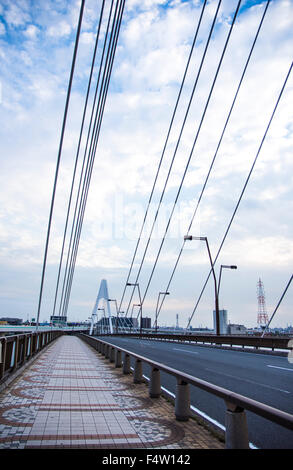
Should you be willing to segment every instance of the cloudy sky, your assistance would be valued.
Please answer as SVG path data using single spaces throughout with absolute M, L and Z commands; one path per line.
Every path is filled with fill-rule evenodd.
M 120 301 L 171 120 L 202 7 L 202 0 L 126 0 L 125 8 L 88 198 L 68 313 L 69 320 L 85 320 L 91 315 L 101 280 L 107 278 L 110 297 Z M 80 6 L 80 0 L 0 0 L 0 156 L 1 160 L 0 183 L 0 315 L 27 318 L 36 317 L 48 220 L 65 103 Z M 223 0 L 202 69 L 198 72 L 218 2 L 211 0 L 207 4 L 163 160 L 152 202 L 130 280 L 134 283 L 171 162 L 175 157 L 163 200 L 139 279 L 142 295 L 145 290 L 189 157 L 190 161 L 176 208 L 144 302 L 143 314 L 154 317 L 158 293 L 165 290 L 189 225 L 215 152 L 266 4 L 261 1 L 243 0 L 206 113 L 202 117 L 238 1 Z M 251 327 L 257 325 L 257 282 L 260 277 L 264 284 L 267 312 L 271 315 L 292 273 L 293 247 L 292 235 L 293 191 L 293 74 L 289 78 L 245 192 L 215 266 L 218 277 L 220 264 L 235 264 L 239 269 L 223 271 L 220 294 L 220 307 L 228 309 L 228 321 Z M 293 39 L 293 0 L 274 0 L 270 4 L 194 221 L 189 234 L 207 237 L 213 258 L 217 253 L 255 157 L 292 61 Z M 68 199 L 97 27 L 101 8 L 101 0 L 86 0 L 57 188 L 40 320 L 47 320 L 52 312 Z M 185 326 L 193 312 L 192 326 L 212 326 L 212 313 L 214 302 L 213 283 L 210 279 L 195 312 L 194 308 L 210 269 L 208 254 L 203 241 L 186 243 L 159 318 L 159 324 L 174 325 L 178 313 L 180 326 Z M 271 326 L 293 324 L 293 291 L 291 285 Z M 178 139 L 197 75 L 198 81 L 180 140 Z M 127 292 L 121 310 L 127 309 L 131 290 Z M 110 2 L 106 1 L 106 13 Z

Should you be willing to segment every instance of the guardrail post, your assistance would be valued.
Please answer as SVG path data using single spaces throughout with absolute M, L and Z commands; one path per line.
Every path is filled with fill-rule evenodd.
M 17 362 L 18 358 L 19 344 L 19 336 L 16 336 L 16 339 L 15 339 L 13 348 L 14 356 L 12 359 L 13 361 L 13 370 L 15 370 L 16 369 L 18 364 Z
M 136 383 L 141 383 L 142 381 L 142 364 L 141 360 L 137 359 L 135 361 L 134 375 L 133 378 L 133 382 Z
M 2 363 L 0 363 L 0 379 L 4 378 L 5 370 L 6 355 L 7 341 L 5 337 L 1 339 L 1 343 L 2 347 L 1 356 Z
M 130 372 L 130 358 L 129 354 L 125 353 L 124 352 L 123 367 L 123 374 L 129 374 Z
M 107 358 L 108 360 L 110 353 L 110 347 L 111 346 L 105 345 L 105 358 Z
M 178 378 L 177 380 L 176 391 L 175 408 L 175 412 L 176 420 L 181 421 L 186 421 L 189 419 L 190 415 L 190 397 L 189 384 Z
M 122 363 L 121 356 L 121 352 L 120 350 L 116 350 L 115 359 L 115 366 L 116 368 L 121 367 Z
M 114 362 L 115 360 L 115 349 L 114 347 L 110 347 L 110 351 L 109 358 L 110 362 Z
M 225 418 L 226 433 L 225 442 L 225 447 L 228 449 L 248 449 L 249 447 L 248 429 L 245 411 L 244 409 L 226 401 L 227 408 Z
M 161 393 L 160 373 L 160 370 L 154 367 L 153 366 L 151 373 L 151 377 L 149 385 L 149 396 L 152 398 L 156 398 L 160 397 Z
M 27 344 L 27 348 L 26 355 L 28 359 L 31 355 L 31 347 L 32 339 L 31 335 L 28 336 Z

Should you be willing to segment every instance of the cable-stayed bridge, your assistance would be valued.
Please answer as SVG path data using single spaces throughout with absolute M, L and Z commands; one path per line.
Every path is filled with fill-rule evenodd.
M 258 205 L 261 197 L 249 187 L 270 135 L 285 112 L 286 104 L 292 96 L 292 37 L 283 43 L 280 61 L 275 53 L 268 60 L 272 74 L 263 77 L 263 91 L 271 83 L 272 94 L 254 98 L 266 103 L 254 116 L 261 123 L 257 129 L 238 128 L 235 122 L 235 113 L 242 99 L 245 85 L 254 96 L 253 73 L 263 66 L 259 46 L 278 39 L 270 36 L 276 13 L 281 17 L 290 2 L 246 2 L 235 0 L 232 7 L 226 1 L 198 2 L 192 32 L 184 42 L 186 53 L 181 80 L 172 99 L 172 107 L 156 165 L 148 164 L 154 167 L 154 177 L 146 198 L 144 211 L 132 252 L 127 251 L 127 272 L 118 262 L 110 282 L 119 278 L 121 296 L 108 294 L 108 265 L 102 276 L 88 327 L 75 329 L 66 327 L 45 329 L 40 326 L 40 316 L 44 304 L 44 291 L 53 223 L 57 207 L 57 192 L 63 160 L 65 136 L 70 115 L 73 88 L 81 77 L 75 72 L 83 44 L 89 40 L 87 1 L 81 0 L 50 205 L 38 300 L 36 328 L 31 332 L 1 336 L 1 386 L 5 393 L 0 408 L 1 446 L 6 447 L 81 447 L 142 449 L 171 447 L 185 449 L 200 430 L 189 419 L 191 415 L 209 424 L 202 440 L 206 448 L 292 448 L 292 337 L 275 337 L 265 334 L 291 284 L 292 272 L 286 271 L 286 282 L 278 283 L 279 301 L 269 321 L 259 335 L 248 337 L 222 335 L 220 323 L 220 285 L 222 269 L 237 269 L 239 264 L 224 264 L 222 256 L 229 237 L 235 237 L 235 223 L 246 195 L 252 193 L 252 203 Z M 130 7 L 125 0 L 103 1 L 98 3 L 99 15 L 93 38 L 93 51 L 87 77 L 77 145 L 73 155 L 73 169 L 69 186 L 54 289 L 50 314 L 54 318 L 70 318 L 73 288 L 86 216 L 87 204 L 109 97 L 109 90 L 120 88 L 115 78 L 129 68 L 119 57 L 135 33 Z M 164 334 L 157 324 L 180 271 L 188 246 L 196 243 L 205 249 L 207 271 L 201 270 L 203 278 L 196 280 L 199 293 L 189 314 L 185 334 Z M 216 318 L 214 335 L 192 335 L 188 329 L 210 284 L 212 288 L 209 301 Z M 209 194 L 217 193 L 219 185 L 225 188 L 221 206 L 227 215 L 226 219 L 217 219 L 220 206 L 215 201 L 212 212 L 216 227 L 206 224 L 210 232 L 194 236 L 200 209 Z M 191 208 L 184 236 L 177 237 L 175 249 L 166 247 L 178 204 L 186 191 Z M 225 139 L 241 142 L 237 149 L 240 153 L 246 137 L 250 163 L 245 165 L 236 151 L 224 146 Z M 218 178 L 213 173 L 226 152 L 230 158 L 228 171 Z M 162 221 L 163 230 L 155 248 L 152 243 L 157 226 Z M 218 98 L 222 112 L 207 121 Z M 245 31 L 246 51 L 239 53 L 238 42 Z M 172 418 L 162 395 L 174 402 Z M 153 68 L 152 73 L 160 77 L 164 64 Z M 166 201 L 171 205 L 165 221 L 162 214 Z M 278 133 L 291 132 L 291 123 L 287 122 Z M 243 118 L 252 119 L 250 105 L 246 106 Z M 193 173 L 198 164 L 203 176 L 202 181 Z M 151 326 L 145 329 L 142 320 L 151 316 Z M 210 129 L 203 146 L 201 139 L 206 126 Z M 288 18 L 285 13 L 279 29 L 286 28 Z M 147 397 L 142 393 L 142 382 L 148 383 Z M 104 174 L 99 174 L 99 182 L 107 184 Z M 194 438 L 193 446 L 197 448 L 202 442 Z M 125 186 L 131 170 L 127 164 Z M 111 253 L 111 247 L 106 245 L 106 259 Z M 233 77 L 228 89 L 222 84 Z M 239 132 L 227 134 L 234 125 Z M 227 186 L 233 195 L 228 203 Z M 101 159 L 107 160 L 107 151 L 103 150 Z M 167 269 L 162 261 L 164 253 L 168 263 Z M 159 404 L 152 414 L 152 408 L 156 399 Z M 278 158 L 271 167 L 283 164 Z M 243 181 L 236 177 L 242 168 Z M 280 151 L 274 140 L 275 155 Z M 17 403 L 6 405 L 17 396 Z M 137 187 L 145 182 L 141 175 Z M 203 160 L 206 164 L 204 172 L 200 164 Z M 220 265 L 220 275 L 216 276 L 216 268 Z M 209 425 L 217 435 L 209 433 Z M 213 133 L 215 122 L 219 129 Z

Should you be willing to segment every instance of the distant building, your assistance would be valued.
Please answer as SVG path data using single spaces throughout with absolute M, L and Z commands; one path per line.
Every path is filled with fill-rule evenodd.
M 233 335 L 237 335 L 245 334 L 247 333 L 247 329 L 244 325 L 234 324 L 229 324 L 227 328 L 227 334 Z
M 21 325 L 23 321 L 23 320 L 18 318 L 2 317 L 1 319 L 0 317 L 0 321 L 3 322 L 7 322 L 7 324 L 12 325 Z
M 227 310 L 219 310 L 219 316 L 220 330 L 220 334 L 227 334 Z M 216 312 L 214 309 L 213 314 L 213 327 L 215 334 L 216 332 Z
M 142 317 L 141 322 L 141 327 L 145 329 L 151 329 L 151 318 L 147 317 Z
M 118 327 L 131 328 L 137 328 L 138 326 L 138 322 L 137 318 L 125 317 L 118 317 Z M 97 322 L 97 326 L 102 328 L 106 327 L 107 329 L 109 326 L 109 318 L 107 317 L 103 317 Z M 113 328 L 115 328 L 117 323 L 117 317 L 111 317 L 111 320 Z
M 65 316 L 51 316 L 50 318 L 50 322 L 51 322 L 53 326 L 66 326 L 67 324 L 67 317 Z

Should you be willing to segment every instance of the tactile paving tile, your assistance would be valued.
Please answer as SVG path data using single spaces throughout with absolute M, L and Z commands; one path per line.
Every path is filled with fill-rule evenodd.
M 64 335 L 51 344 L 31 365 L 0 394 L 0 448 L 175 448 L 224 448 L 223 444 L 206 429 L 193 420 L 183 423 L 176 422 L 174 415 L 174 407 L 163 398 L 152 399 L 148 397 L 148 390 L 145 384 L 133 384 L 132 376 L 126 376 L 110 362 L 77 337 Z

